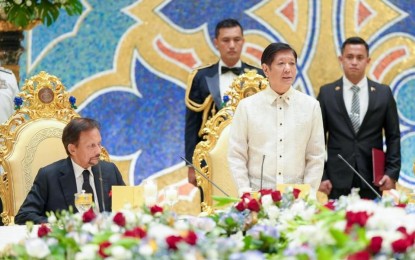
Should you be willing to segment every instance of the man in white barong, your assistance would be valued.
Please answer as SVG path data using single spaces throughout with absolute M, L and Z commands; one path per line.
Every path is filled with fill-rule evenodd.
M 232 122 L 228 156 L 230 168 L 240 194 L 248 190 L 275 189 L 277 184 L 310 184 L 311 188 L 310 196 L 314 197 L 319 186 L 323 172 L 325 153 L 325 145 L 321 109 L 317 100 L 291 87 L 297 75 L 297 54 L 293 48 L 284 43 L 272 43 L 264 51 L 261 58 L 262 68 L 269 82 L 269 87 L 254 95 L 241 100 L 237 108 Z

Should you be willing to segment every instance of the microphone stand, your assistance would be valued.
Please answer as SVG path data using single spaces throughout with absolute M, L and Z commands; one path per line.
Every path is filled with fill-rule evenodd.
M 346 160 L 339 154 L 337 154 L 340 159 L 347 164 L 350 169 L 352 169 L 355 174 L 369 187 L 378 198 L 382 198 L 380 194 L 363 178 L 347 161 L 348 160 Z
M 263 167 L 264 165 L 265 155 L 263 155 L 263 158 L 261 166 L 261 171 L 260 186 L 260 190 L 262 190 L 263 180 Z
M 193 164 L 183 157 L 181 155 L 180 158 L 186 162 L 188 164 L 198 173 L 203 177 L 211 184 L 223 193 L 225 196 L 229 197 L 231 196 L 224 191 L 217 185 L 213 182 L 205 175 L 198 170 L 194 165 L 195 164 Z

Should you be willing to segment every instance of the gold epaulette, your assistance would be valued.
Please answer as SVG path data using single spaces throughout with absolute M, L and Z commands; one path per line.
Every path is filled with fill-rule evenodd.
M 196 69 L 191 72 L 188 78 L 185 96 L 185 103 L 187 107 L 191 110 L 196 112 L 200 112 L 210 107 L 210 106 L 213 101 L 213 99 L 211 95 L 210 95 L 206 98 L 202 104 L 197 103 L 190 99 L 189 94 L 190 96 L 190 91 L 192 86 L 193 80 L 198 71 L 201 69 L 209 67 L 215 64 L 216 63 L 211 63 L 200 67 Z
M 190 91 L 192 86 L 193 80 L 198 71 L 201 69 L 209 67 L 215 64 L 216 63 L 212 63 L 204 66 L 202 66 L 196 69 L 191 72 L 188 78 L 185 97 L 185 103 L 187 107 L 191 110 L 195 112 L 202 112 L 203 110 L 202 122 L 201 127 L 199 131 L 199 136 L 201 136 L 202 132 L 202 130 L 208 118 L 209 114 L 209 110 L 212 108 L 213 111 L 211 111 L 214 115 L 215 111 L 215 107 L 213 105 L 213 99 L 212 95 L 208 95 L 207 97 L 202 104 L 197 103 L 190 99 L 189 94 L 190 96 Z

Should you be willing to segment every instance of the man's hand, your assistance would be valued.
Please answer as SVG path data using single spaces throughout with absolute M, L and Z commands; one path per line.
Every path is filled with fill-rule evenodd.
M 325 193 L 327 195 L 329 195 L 332 189 L 332 185 L 330 180 L 326 180 L 321 182 L 319 187 L 319 191 Z
M 387 175 L 384 175 L 380 181 L 379 182 L 379 187 L 381 191 L 387 190 L 394 189 L 396 188 L 395 181 Z
M 195 173 L 195 171 L 193 167 L 189 167 L 188 170 L 188 182 L 194 185 L 195 186 L 197 186 L 196 178 Z

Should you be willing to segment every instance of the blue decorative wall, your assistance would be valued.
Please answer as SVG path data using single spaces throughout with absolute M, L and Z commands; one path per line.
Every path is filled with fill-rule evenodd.
M 184 96 L 188 75 L 194 68 L 218 60 L 218 54 L 212 43 L 215 24 L 223 18 L 232 17 L 240 20 L 245 29 L 246 44 L 243 53 L 243 59 L 258 65 L 262 51 L 269 43 L 277 41 L 287 42 L 298 51 L 298 76 L 294 86 L 315 97 L 321 85 L 341 77 L 341 69 L 337 60 L 340 45 L 345 38 L 356 35 L 364 37 L 370 45 L 372 62 L 367 72 L 370 78 L 390 85 L 397 101 L 400 115 L 402 143 L 402 172 L 400 181 L 404 184 L 415 185 L 415 178 L 412 172 L 412 164 L 415 159 L 415 38 L 415 9 L 411 0 L 338 0 L 330 1 L 282 0 L 260 1 L 251 0 L 239 1 L 206 0 L 202 1 L 168 0 L 115 1 L 83 0 L 84 12 L 80 17 L 69 17 L 63 13 L 56 23 L 50 27 L 40 26 L 25 34 L 24 46 L 26 50 L 21 59 L 21 78 L 25 79 L 43 70 L 59 77 L 68 89 L 77 99 L 78 111 L 81 115 L 98 119 L 102 125 L 103 143 L 122 170 L 130 173 L 132 182 L 136 184 L 151 175 L 182 164 L 180 157 L 184 154 Z

